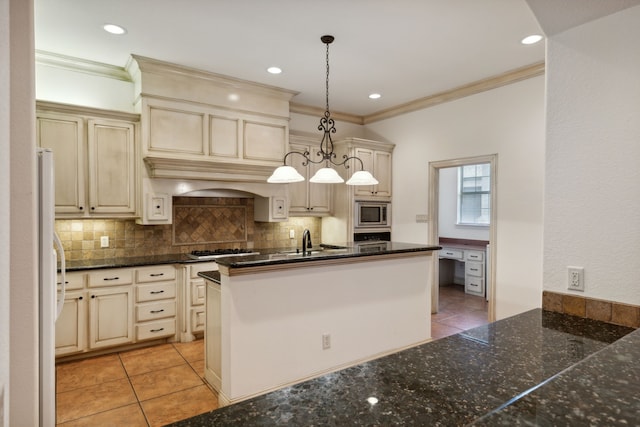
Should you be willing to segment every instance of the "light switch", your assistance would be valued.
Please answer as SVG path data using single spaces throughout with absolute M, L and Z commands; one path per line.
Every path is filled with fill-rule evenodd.
M 109 246 L 109 236 L 101 236 L 100 241 L 100 247 L 103 248 L 108 248 Z

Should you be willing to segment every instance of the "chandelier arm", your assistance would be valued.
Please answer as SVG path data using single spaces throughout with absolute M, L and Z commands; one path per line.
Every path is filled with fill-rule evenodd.
M 360 164 L 360 170 L 364 170 L 364 166 L 363 162 L 359 157 L 353 156 L 350 157 L 346 155 L 343 155 L 343 161 L 340 163 L 334 162 L 332 159 L 331 161 L 334 165 L 339 166 L 343 166 L 347 169 L 351 167 L 346 163 L 350 160 L 357 160 Z
M 302 166 L 304 166 L 308 165 L 308 162 L 316 163 L 318 162 L 313 162 L 309 157 L 310 154 L 308 150 L 303 153 L 296 151 L 291 151 L 287 153 L 286 153 L 283 159 L 283 165 L 286 165 L 286 161 L 289 156 L 294 154 L 301 155 L 304 159 Z

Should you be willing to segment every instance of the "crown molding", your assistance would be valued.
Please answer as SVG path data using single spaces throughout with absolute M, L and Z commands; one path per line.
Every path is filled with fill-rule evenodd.
M 477 81 L 442 92 L 371 114 L 363 117 L 363 124 L 367 124 L 375 122 L 411 112 L 435 106 L 444 103 L 501 87 L 510 84 L 538 76 L 543 75 L 545 71 L 545 62 L 539 62 L 530 65 L 515 69 L 481 80 Z
M 36 64 L 44 65 L 87 74 L 116 79 L 128 82 L 131 82 L 132 80 L 129 74 L 123 67 L 119 67 L 107 64 L 69 56 L 40 50 L 35 50 L 35 56 Z
M 361 125 L 372 123 L 407 113 L 431 107 L 465 97 L 538 76 L 543 75 L 545 71 L 545 62 L 539 62 L 530 65 L 508 71 L 504 73 L 474 82 L 403 104 L 363 116 L 348 113 L 334 112 L 330 113 L 334 119 Z M 290 103 L 290 112 L 308 115 L 323 116 L 325 111 L 321 108 L 300 104 Z

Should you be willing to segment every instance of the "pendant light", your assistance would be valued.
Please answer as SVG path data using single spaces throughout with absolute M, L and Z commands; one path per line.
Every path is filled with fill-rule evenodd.
M 292 151 L 285 154 L 283 161 L 283 166 L 278 167 L 268 179 L 268 183 L 288 183 L 304 181 L 304 177 L 291 166 L 286 165 L 287 157 L 293 154 L 301 155 L 304 159 L 302 165 L 325 163 L 325 167 L 318 170 L 309 181 L 315 183 L 340 183 L 345 182 L 332 166 L 344 166 L 347 170 L 350 166 L 346 162 L 353 159 L 360 163 L 360 171 L 356 171 L 346 183 L 348 185 L 375 185 L 379 183 L 370 172 L 364 170 L 364 165 L 361 159 L 355 156 L 343 155 L 341 163 L 335 160 L 337 156 L 334 151 L 334 144 L 330 134 L 336 132 L 334 121 L 331 117 L 329 106 L 329 45 L 334 41 L 334 37 L 330 35 L 323 35 L 320 40 L 326 45 L 326 109 L 318 127 L 319 131 L 324 132 L 320 145 L 320 149 L 317 153 L 319 160 L 311 160 L 309 150 L 303 153 Z

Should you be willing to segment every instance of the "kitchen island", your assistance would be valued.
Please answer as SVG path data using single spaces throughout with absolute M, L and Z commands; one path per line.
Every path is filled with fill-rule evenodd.
M 578 425 L 636 425 L 640 416 L 640 368 L 637 363 L 640 353 L 640 331 L 596 321 L 536 309 L 521 314 L 396 353 L 175 423 L 175 427 L 233 426 L 322 425 L 345 426 L 439 425 L 446 426 L 479 425 L 573 426 Z
M 308 252 L 284 251 L 263 251 L 258 255 L 217 259 L 219 272 L 211 272 L 200 273 L 207 281 L 207 314 L 205 332 L 206 359 L 205 378 L 219 393 L 221 405 L 233 403 L 317 376 L 426 342 L 430 337 L 430 293 L 429 272 L 433 251 L 440 247 L 390 242 L 317 247 Z

